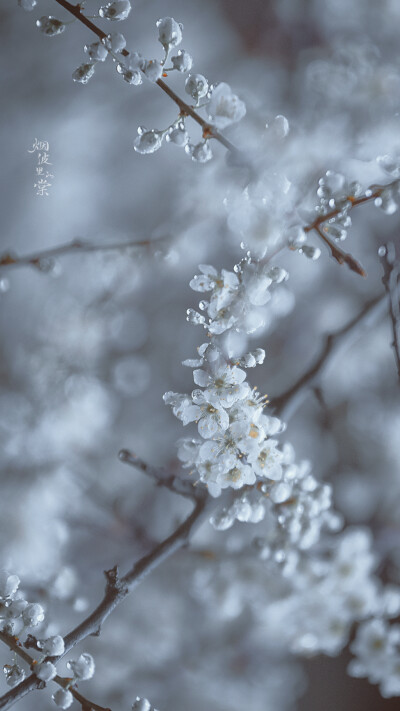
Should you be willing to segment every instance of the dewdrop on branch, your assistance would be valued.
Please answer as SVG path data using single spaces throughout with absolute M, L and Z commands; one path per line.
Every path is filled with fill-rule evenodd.
M 131 10 L 131 3 L 127 0 L 114 0 L 114 2 L 110 2 L 106 5 L 100 7 L 99 12 L 99 16 L 104 19 L 107 19 L 113 21 L 120 21 L 125 20 L 128 16 Z
M 79 83 L 86 84 L 93 75 L 95 71 L 95 63 L 87 63 L 81 65 L 73 72 L 72 77 L 73 81 Z
M 166 136 L 166 141 L 174 144 L 180 147 L 184 147 L 188 144 L 189 140 L 189 135 L 185 128 L 183 124 L 174 127 L 170 129 Z
M 134 142 L 134 150 L 141 154 L 148 154 L 153 153 L 161 147 L 164 136 L 164 132 L 153 129 L 148 131 L 143 127 L 138 127 L 138 135 Z
M 3 669 L 6 679 L 7 685 L 13 688 L 24 680 L 26 675 L 25 671 L 16 663 L 12 665 L 4 665 Z
M 53 36 L 58 35 L 65 31 L 66 25 L 52 16 L 44 16 L 36 21 L 36 26 L 40 31 L 48 36 Z
M 207 80 L 203 75 L 199 74 L 189 74 L 185 82 L 185 90 L 191 97 L 197 101 L 202 98 L 207 94 L 209 86 Z

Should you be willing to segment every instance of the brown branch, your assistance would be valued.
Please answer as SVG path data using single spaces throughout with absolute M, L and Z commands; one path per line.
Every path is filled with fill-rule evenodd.
M 347 253 L 336 245 L 321 229 L 318 225 L 314 228 L 317 233 L 329 248 L 331 252 L 331 256 L 341 265 L 345 263 L 351 270 L 360 275 L 364 277 L 367 275 L 364 269 L 360 263 L 349 253 Z
M 214 138 L 219 142 L 237 158 L 243 165 L 243 162 L 248 165 L 241 153 L 235 146 L 211 125 L 197 113 L 193 107 L 184 101 L 160 78 L 156 83 L 175 103 L 179 109 L 181 114 L 189 116 L 201 126 L 204 138 Z M 54 0 L 95 34 L 101 40 L 106 38 L 107 34 L 82 13 L 80 5 L 74 5 L 66 0 Z M 129 56 L 129 51 L 124 49 L 120 52 L 125 57 Z
M 342 328 L 334 333 L 328 335 L 318 357 L 308 370 L 286 391 L 275 398 L 271 398 L 270 405 L 282 419 L 288 421 L 300 406 L 311 388 L 319 384 L 322 375 L 330 363 L 337 354 L 348 347 L 361 336 L 363 332 L 379 321 L 385 314 L 387 306 L 387 295 L 385 294 L 368 302 L 356 316 Z
M 111 709 L 103 707 L 95 703 L 90 701 L 79 692 L 75 687 L 71 685 L 71 679 L 56 675 L 52 680 L 64 689 L 68 689 L 74 697 L 81 705 L 83 711 L 111 711 Z M 22 659 L 34 670 L 37 661 L 23 649 L 19 640 L 3 631 L 0 631 L 0 640 L 5 644 Z M 30 685 L 26 685 L 26 688 L 22 689 L 16 699 L 13 693 L 17 688 L 22 687 L 26 680 L 0 698 L 0 709 L 6 709 L 11 707 L 14 703 L 31 690 Z M 36 678 L 36 684 L 35 688 L 39 689 L 44 688 L 46 684 L 33 674 L 32 683 Z
M 384 272 L 382 280 L 389 298 L 389 309 L 392 326 L 393 338 L 392 346 L 393 346 L 398 375 L 400 380 L 400 302 L 399 293 L 400 269 L 400 260 L 396 258 L 396 251 L 393 243 L 389 243 L 379 248 L 379 254 Z
M 57 657 L 48 657 L 47 660 L 55 664 L 80 642 L 91 635 L 96 636 L 100 634 L 102 626 L 113 610 L 156 568 L 178 550 L 187 544 L 194 531 L 208 518 L 215 506 L 221 504 L 221 497 L 215 500 L 204 491 L 199 495 L 192 512 L 176 530 L 162 542 L 155 546 L 151 552 L 140 559 L 123 577 L 119 579 L 117 566 L 105 572 L 106 582 L 105 594 L 97 607 L 73 630 L 64 637 L 65 650 L 63 654 Z M 31 691 L 37 688 L 44 688 L 34 673 L 30 676 L 5 695 L 0 698 L 0 709 L 9 709 L 13 704 Z M 93 706 L 95 711 L 101 708 Z M 84 711 L 89 711 L 89 705 Z
M 69 254 L 80 253 L 116 251 L 138 247 L 150 247 L 158 244 L 167 238 L 162 238 L 158 240 L 147 240 L 123 242 L 103 245 L 99 244 L 94 244 L 78 239 L 72 241 L 58 246 L 20 257 L 10 252 L 4 254 L 0 256 L 0 267 L 9 267 L 32 266 L 40 270 L 47 271 L 46 260 L 51 260 L 55 258 Z
M 169 489 L 173 492 L 187 498 L 197 500 L 199 496 L 203 496 L 203 489 L 195 487 L 193 482 L 178 477 L 171 474 L 164 469 L 154 467 L 148 464 L 135 454 L 126 449 L 122 449 L 119 453 L 118 456 L 121 461 L 133 467 L 142 471 L 148 476 L 152 478 L 159 486 L 163 486 Z

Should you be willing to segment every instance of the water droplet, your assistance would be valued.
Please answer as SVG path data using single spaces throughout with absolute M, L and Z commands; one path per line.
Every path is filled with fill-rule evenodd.
M 378 252 L 379 257 L 381 257 L 381 258 L 385 256 L 387 252 L 386 245 L 385 247 L 384 245 L 379 247 Z

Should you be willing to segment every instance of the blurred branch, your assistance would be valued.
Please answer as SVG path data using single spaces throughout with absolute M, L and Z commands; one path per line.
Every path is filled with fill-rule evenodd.
M 133 566 L 122 578 L 119 577 L 117 566 L 105 572 L 106 582 L 105 593 L 102 600 L 92 613 L 72 631 L 64 637 L 65 650 L 63 654 L 57 657 L 48 657 L 47 660 L 55 664 L 63 657 L 77 644 L 89 636 L 99 636 L 103 624 L 116 607 L 155 569 L 178 550 L 188 543 L 192 534 L 209 516 L 217 501 L 221 503 L 220 499 L 216 500 L 211 498 L 204 489 L 202 494 L 198 496 L 194 509 L 181 525 L 169 536 L 160 543 L 155 546 L 151 552 L 140 559 Z M 0 699 L 0 709 L 9 709 L 17 701 L 34 689 L 41 688 L 43 683 L 34 674 L 32 674 Z M 109 711 L 88 703 L 83 711 Z
M 189 116 L 200 125 L 203 131 L 203 138 L 214 138 L 219 142 L 228 150 L 243 162 L 243 157 L 238 149 L 227 139 L 195 111 L 194 108 L 181 99 L 161 78 L 156 83 L 177 105 L 181 114 Z M 95 34 L 101 40 L 106 38 L 108 34 L 103 31 L 82 13 L 80 4 L 74 5 L 66 0 L 54 0 Z M 128 50 L 124 49 L 120 53 L 126 57 L 130 54 Z
M 128 450 L 124 449 L 120 451 L 118 456 L 121 461 L 133 467 L 142 471 L 148 476 L 155 480 L 158 485 L 166 487 L 175 493 L 185 497 L 197 500 L 205 491 L 201 489 L 196 489 L 193 483 L 170 474 L 164 468 L 157 468 L 149 465 L 136 455 Z
M 68 689 L 74 697 L 81 705 L 83 711 L 111 711 L 111 709 L 102 707 L 90 701 L 76 690 L 71 684 L 71 679 L 56 675 L 52 680 L 64 689 Z M 33 669 L 37 662 L 32 656 L 23 649 L 17 638 L 10 635 L 3 631 L 0 631 L 0 640 L 5 644 L 22 659 Z M 32 690 L 28 685 L 26 689 L 22 688 L 27 680 L 26 680 L 13 689 L 12 689 L 0 698 L 0 709 L 6 709 L 11 707 L 14 703 Z M 46 684 L 33 674 L 32 676 L 36 679 L 36 689 L 44 688 Z M 13 694 L 19 688 L 18 695 Z
M 367 330 L 385 315 L 387 307 L 387 295 L 385 294 L 368 302 L 359 313 L 341 329 L 327 336 L 319 356 L 310 368 L 287 391 L 271 400 L 270 405 L 282 419 L 287 420 L 297 411 L 311 388 L 318 385 L 321 377 L 330 363 L 341 351 L 346 349 Z
M 12 253 L 6 253 L 0 256 L 0 267 L 9 267 L 32 266 L 42 271 L 49 271 L 51 268 L 51 259 L 69 254 L 80 253 L 98 252 L 117 251 L 137 247 L 149 247 L 156 245 L 165 240 L 165 238 L 155 240 L 131 241 L 104 245 L 100 244 L 94 244 L 78 239 L 72 241 L 53 248 L 46 249 L 32 254 L 19 257 Z
M 392 324 L 393 338 L 392 344 L 394 351 L 398 375 L 400 380 L 400 300 L 399 291 L 400 267 L 400 260 L 396 258 L 396 251 L 393 243 L 389 243 L 380 248 L 378 253 L 380 257 L 384 272 L 382 280 L 389 297 L 389 310 Z

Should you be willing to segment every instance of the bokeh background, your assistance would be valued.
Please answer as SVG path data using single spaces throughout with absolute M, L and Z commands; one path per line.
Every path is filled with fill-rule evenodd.
M 186 511 L 186 504 L 118 461 L 118 450 L 127 446 L 151 463 L 178 468 L 175 443 L 183 430 L 161 400 L 165 390 L 191 391 L 191 374 L 180 362 L 193 356 L 203 335 L 185 321 L 185 310 L 198 304 L 187 284 L 201 262 L 231 268 L 240 257 L 243 174 L 227 165 L 224 148 L 216 145 L 214 160 L 199 166 L 174 145 L 165 145 L 156 155 L 140 156 L 132 148 L 139 124 L 162 129 L 177 117 L 173 103 L 154 85 L 127 86 L 107 61 L 85 87 L 72 81 L 71 74 L 84 59 L 83 45 L 95 39 L 76 21 L 59 37 L 49 38 L 37 31 L 34 20 L 48 13 L 69 20 L 54 1 L 41 0 L 33 13 L 22 12 L 15 0 L 6 0 L 0 7 L 1 71 L 1 251 L 23 255 L 81 238 L 100 245 L 146 239 L 148 247 L 69 256 L 33 267 L 5 268 L 0 273 L 1 364 L 0 397 L 1 486 L 0 505 L 1 566 L 19 574 L 28 597 L 47 605 L 47 633 L 66 633 L 102 595 L 102 571 L 118 563 L 123 570 L 169 532 Z M 257 153 L 268 189 L 255 240 L 267 240 L 273 250 L 281 213 L 311 214 L 319 178 L 329 169 L 341 172 L 364 185 L 386 180 L 375 158 L 398 149 L 400 84 L 398 46 L 400 6 L 397 0 L 246 0 L 167 0 L 137 0 L 128 21 L 110 29 L 124 32 L 129 47 L 150 57 L 162 57 L 154 22 L 169 14 L 184 24 L 183 47 L 193 54 L 196 69 L 212 82 L 227 81 L 248 106 L 246 119 L 226 132 L 233 142 Z M 263 711 L 391 710 L 397 702 L 382 700 L 374 687 L 346 676 L 347 652 L 338 659 L 298 660 L 289 656 L 277 658 L 267 639 L 262 645 L 249 600 L 237 590 L 246 584 L 247 564 L 223 568 L 224 553 L 256 533 L 239 524 L 229 538 L 204 526 L 193 547 L 179 553 L 152 576 L 109 619 L 100 638 L 81 645 L 95 656 L 98 672 L 81 692 L 112 709 L 129 709 L 136 695 L 147 696 L 160 711 Z M 348 523 L 372 527 L 382 577 L 399 583 L 400 411 L 389 319 L 384 319 L 339 357 L 323 377 L 322 398 L 310 395 L 284 434 L 302 458 L 311 459 L 317 477 L 333 483 L 336 505 Z M 364 264 L 369 276 L 364 280 L 335 263 L 324 250 L 318 262 L 285 251 L 276 261 L 290 272 L 290 279 L 267 310 L 265 330 L 250 344 L 267 349 L 265 365 L 250 373 L 251 382 L 273 397 L 287 388 L 312 363 L 326 333 L 339 328 L 383 289 L 377 247 L 389 239 L 398 241 L 399 219 L 368 205 L 354 212 L 354 225 L 345 246 Z M 35 139 L 49 142 L 53 178 L 48 197 L 35 195 L 36 154 L 28 153 Z M 48 690 L 19 702 L 20 710 L 54 709 Z M 268 581 L 255 564 L 250 568 L 256 596 L 267 595 Z M 215 574 L 226 580 L 216 597 L 201 586 Z M 292 184 L 284 202 L 272 200 L 284 177 Z M 283 138 L 274 117 L 287 116 L 291 131 Z M 183 92 L 182 77 L 170 77 L 171 85 Z M 1 663 L 9 661 L 8 651 L 1 649 Z M 87 1 L 87 14 L 100 4 Z

